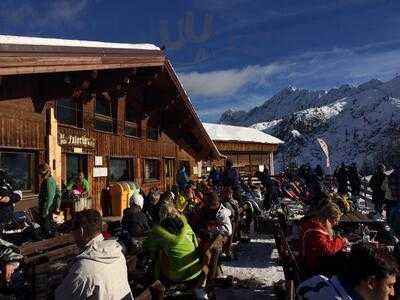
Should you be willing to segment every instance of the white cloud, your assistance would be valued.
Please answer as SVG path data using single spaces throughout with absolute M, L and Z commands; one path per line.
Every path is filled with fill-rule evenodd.
M 251 65 L 241 69 L 235 69 L 221 70 L 202 73 L 196 72 L 180 73 L 179 76 L 184 86 L 189 92 L 190 95 L 196 97 L 227 97 L 235 94 L 250 84 L 260 85 L 261 84 L 265 85 L 269 78 L 278 72 L 280 72 L 286 68 L 283 64 L 271 64 L 266 66 L 255 65 Z
M 352 49 L 336 48 L 325 51 L 311 51 L 276 62 L 266 66 L 249 66 L 241 69 L 219 70 L 206 73 L 193 72 L 180 74 L 184 85 L 199 107 L 199 115 L 209 121 L 216 121 L 222 113 L 230 108 L 247 110 L 261 104 L 280 89 L 286 86 L 292 85 L 299 88 L 314 89 L 329 89 L 347 83 L 357 85 L 373 78 L 388 80 L 399 74 L 400 66 L 400 49 L 396 47 L 397 41 L 386 44 L 372 44 Z M 211 98 L 213 102 L 213 107 L 209 107 Z
M 298 56 L 287 59 L 284 63 L 289 66 L 287 72 L 280 74 L 280 79 L 286 79 L 288 84 L 293 84 L 299 87 L 306 88 L 328 88 L 332 87 L 338 83 L 352 83 L 356 84 L 361 83 L 372 78 L 376 78 L 386 80 L 396 75 L 400 66 L 400 50 L 371 51 L 372 45 L 356 49 L 349 49 L 335 48 L 329 51 L 313 52 L 308 52 Z M 362 51 L 367 48 L 369 51 Z M 279 78 L 272 78 L 276 80 Z
M 270 91 L 285 86 L 292 85 L 302 88 L 330 88 L 335 86 L 339 83 L 361 83 L 372 78 L 386 80 L 396 75 L 400 66 L 400 50 L 373 51 L 373 45 L 369 45 L 359 48 L 351 49 L 335 48 L 328 51 L 316 51 L 308 52 L 263 66 L 259 65 L 252 65 L 239 69 L 219 70 L 201 73 L 197 72 L 180 73 L 179 75 L 190 96 L 208 98 L 222 98 L 234 96 L 246 97 L 261 89 Z
M 22 26 L 25 28 L 34 29 L 45 29 L 50 26 L 54 27 L 64 23 L 70 24 L 73 27 L 87 9 L 89 4 L 89 0 L 52 0 L 46 5 L 42 2 L 35 2 L 31 4 L 25 3 L 18 3 L 15 1 L 8 1 L 0 2 L 0 14 L 1 24 L 9 30 L 12 28 L 18 28 Z
M 54 20 L 60 20 L 67 21 L 72 20 L 77 17 L 81 15 L 85 10 L 88 5 L 88 0 L 73 1 L 69 0 L 59 0 L 57 1 L 52 1 L 47 15 L 49 19 Z

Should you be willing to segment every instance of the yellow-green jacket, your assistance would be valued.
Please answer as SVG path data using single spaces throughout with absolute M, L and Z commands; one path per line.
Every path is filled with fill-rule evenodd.
M 155 276 L 158 280 L 161 273 L 170 280 L 176 282 L 184 282 L 195 278 L 199 276 L 201 272 L 201 264 L 197 249 L 198 245 L 196 236 L 189 224 L 184 216 L 179 216 L 184 225 L 179 234 L 175 235 L 166 230 L 159 225 L 153 227 L 149 235 L 143 244 L 144 248 L 152 252 L 156 261 L 155 268 Z

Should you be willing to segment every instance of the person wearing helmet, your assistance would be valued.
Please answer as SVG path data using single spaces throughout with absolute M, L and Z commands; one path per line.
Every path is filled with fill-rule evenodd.
M 138 193 L 136 193 L 131 196 L 130 201 L 130 207 L 125 209 L 123 213 L 122 224 L 123 229 L 129 233 L 131 237 L 142 237 L 146 235 L 150 230 L 146 215 L 144 214 L 142 210 L 144 202 L 144 199 L 142 195 Z
M 14 218 L 14 204 L 18 202 L 22 199 L 22 192 L 20 191 L 14 190 L 11 184 L 7 174 L 4 170 L 0 170 L 0 224 L 7 224 L 13 222 Z

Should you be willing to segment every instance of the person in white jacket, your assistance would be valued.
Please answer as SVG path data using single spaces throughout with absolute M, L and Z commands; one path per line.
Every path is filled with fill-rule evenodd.
M 102 228 L 102 218 L 97 210 L 90 209 L 77 212 L 73 220 L 73 233 L 75 240 L 82 252 L 73 260 L 68 274 L 55 292 L 55 300 L 99 299 L 116 300 L 133 300 L 128 280 L 126 261 L 122 251 L 122 247 L 116 240 L 105 240 L 101 234 Z
M 216 235 L 231 236 L 233 231 L 231 222 L 230 217 L 232 212 L 222 204 L 217 193 L 212 192 L 207 195 L 206 196 L 205 221 L 208 221 L 208 228 L 209 233 Z

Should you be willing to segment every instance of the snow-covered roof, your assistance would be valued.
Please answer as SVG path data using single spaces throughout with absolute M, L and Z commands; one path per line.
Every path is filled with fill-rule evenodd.
M 0 44 L 26 45 L 45 46 L 59 46 L 74 47 L 97 48 L 124 49 L 149 50 L 160 50 L 159 47 L 152 44 L 139 44 L 117 43 L 112 43 L 95 41 L 75 40 L 62 39 L 52 38 L 48 38 L 28 37 L 22 36 L 0 35 Z
M 209 135 L 213 141 L 227 141 L 250 142 L 270 144 L 280 144 L 284 142 L 281 140 L 256 129 L 248 127 L 243 127 L 227 125 L 216 124 L 210 123 L 203 123 L 203 125 Z

